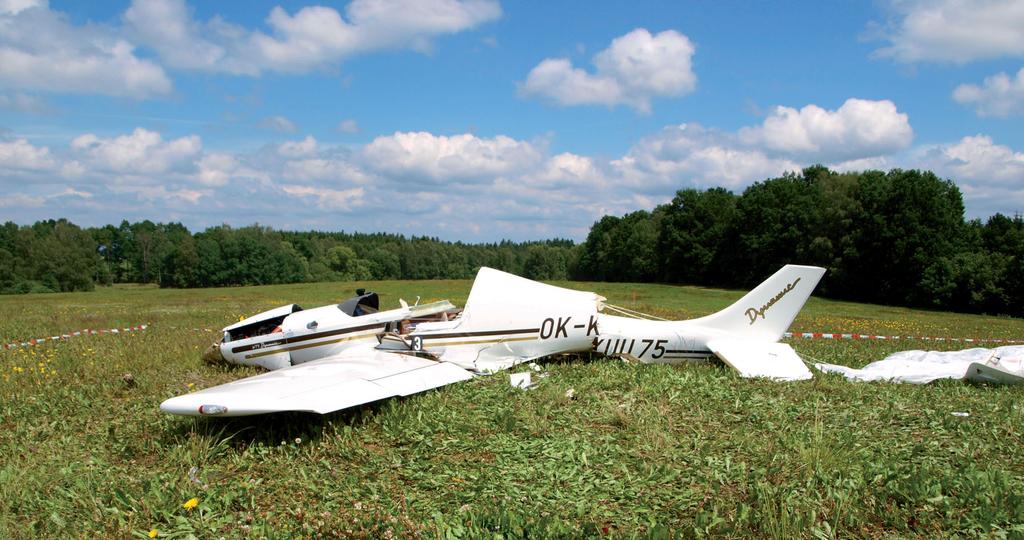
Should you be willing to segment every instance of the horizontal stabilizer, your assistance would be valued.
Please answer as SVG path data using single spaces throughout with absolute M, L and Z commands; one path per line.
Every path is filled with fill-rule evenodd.
M 810 379 L 814 376 L 790 345 L 781 343 L 770 343 L 742 340 L 719 339 L 708 342 L 708 348 L 720 359 L 739 373 L 741 377 L 750 378 L 762 377 L 785 381 L 804 380 Z
M 395 396 L 405 396 L 472 378 L 473 374 L 452 364 L 403 354 L 360 348 L 335 356 L 247 378 L 166 400 L 160 406 L 164 412 L 183 415 L 241 416 L 286 411 L 313 412 L 323 414 Z

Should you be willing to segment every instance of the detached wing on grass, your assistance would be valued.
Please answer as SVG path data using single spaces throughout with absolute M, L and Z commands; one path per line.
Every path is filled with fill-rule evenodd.
M 1024 346 L 1004 346 L 995 348 L 974 348 L 955 351 L 932 351 L 916 350 L 900 351 L 858 369 L 840 365 L 818 363 L 814 365 L 821 371 L 839 373 L 851 380 L 864 381 L 887 381 L 920 384 L 926 384 L 939 379 L 962 379 L 979 383 L 1002 384 L 1024 384 Z
M 377 350 L 367 347 L 346 351 L 342 354 L 246 378 L 166 400 L 159 406 L 164 412 L 182 415 L 240 416 L 287 411 L 313 412 L 323 414 L 395 396 L 405 396 L 472 378 L 472 373 L 453 364 L 397 353 Z

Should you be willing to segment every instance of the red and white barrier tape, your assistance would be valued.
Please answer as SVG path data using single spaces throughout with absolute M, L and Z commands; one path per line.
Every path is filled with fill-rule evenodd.
M 787 338 L 853 340 L 912 340 L 946 342 L 981 343 L 1000 343 L 1013 344 L 1024 343 L 1024 340 L 1020 340 L 993 338 L 959 338 L 939 337 L 917 336 L 890 336 L 844 333 L 832 333 L 806 332 L 800 333 L 786 332 L 783 337 Z
M 76 337 L 93 335 L 114 334 L 126 333 L 145 330 L 149 326 L 145 324 L 121 328 L 103 329 L 85 329 L 56 336 L 36 338 L 25 341 L 6 344 L 0 344 L 0 349 L 8 350 L 18 348 L 30 347 L 43 344 L 47 342 L 64 341 Z

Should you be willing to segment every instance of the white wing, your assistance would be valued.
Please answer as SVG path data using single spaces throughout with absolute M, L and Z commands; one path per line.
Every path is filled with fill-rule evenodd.
M 242 416 L 285 411 L 303 411 L 323 414 L 394 396 L 404 396 L 472 378 L 472 373 L 452 364 L 397 353 L 361 348 L 344 351 L 338 355 L 242 379 L 164 401 L 160 407 L 164 412 L 182 415 Z
M 749 378 L 763 377 L 786 381 L 811 379 L 813 375 L 789 344 L 760 342 L 734 339 L 717 339 L 706 343 L 710 350 L 725 363 L 737 370 L 742 377 Z

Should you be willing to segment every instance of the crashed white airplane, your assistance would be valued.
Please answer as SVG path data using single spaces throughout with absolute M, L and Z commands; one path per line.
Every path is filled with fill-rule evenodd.
M 813 377 L 791 346 L 778 343 L 824 273 L 823 268 L 787 265 L 732 305 L 719 312 L 693 320 L 679 321 L 644 320 L 607 314 L 603 296 L 540 283 L 489 268 L 480 268 L 465 306 L 460 313 L 447 301 L 380 311 L 376 293 L 362 294 L 343 303 L 304 311 L 295 304 L 264 312 L 224 329 L 224 338 L 206 354 L 232 363 L 261 366 L 274 371 L 169 399 L 160 404 L 164 412 L 183 415 L 240 416 L 285 411 L 314 412 L 324 414 L 394 396 L 404 396 L 502 370 L 523 362 L 556 354 L 592 351 L 647 363 L 672 363 L 717 357 L 744 376 L 796 381 Z

